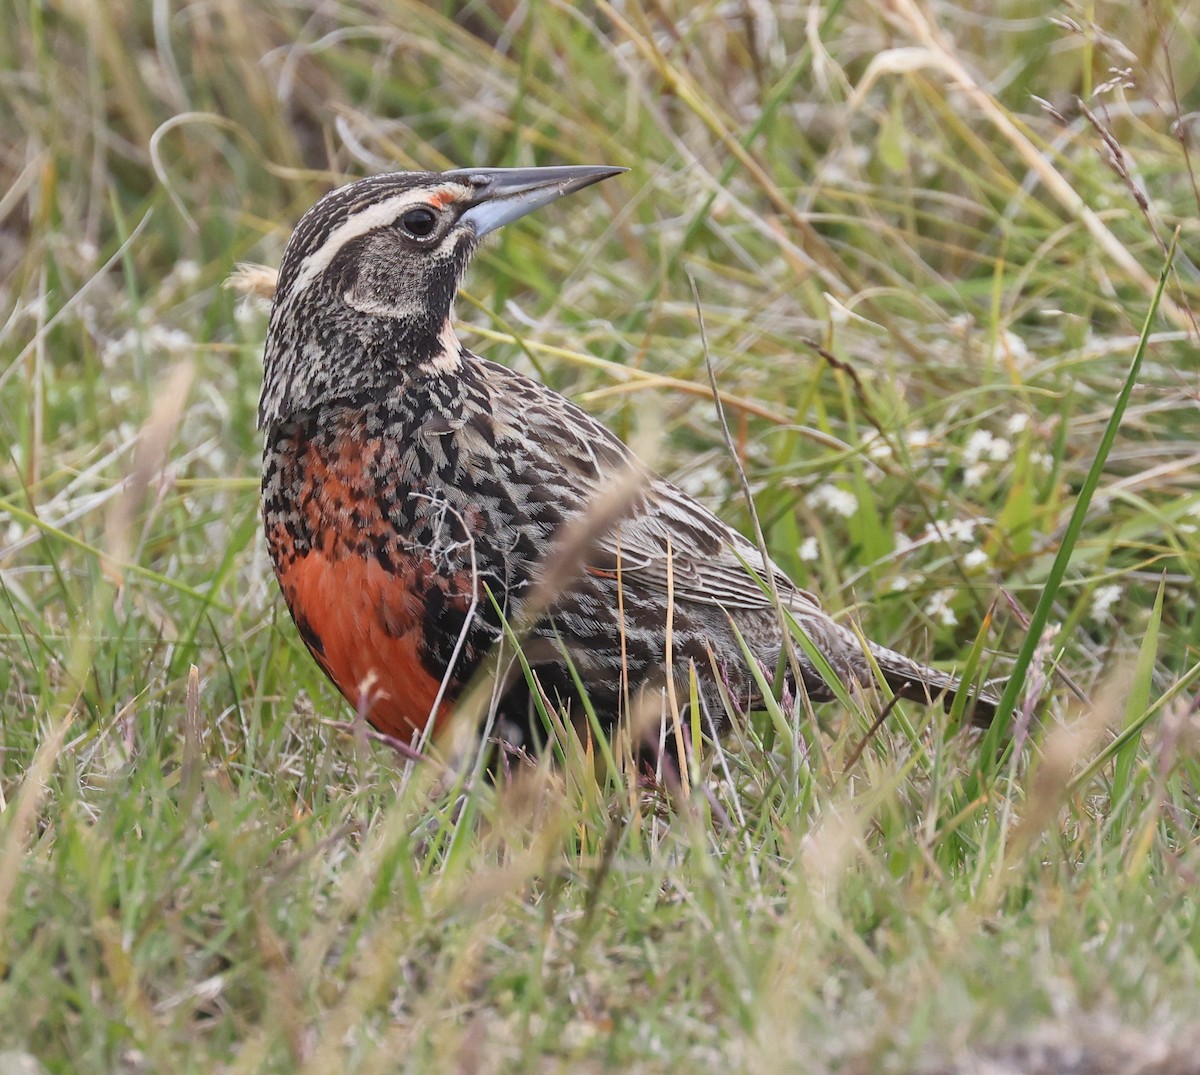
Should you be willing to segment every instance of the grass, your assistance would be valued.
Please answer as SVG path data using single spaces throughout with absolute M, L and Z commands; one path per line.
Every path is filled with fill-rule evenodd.
M 14 4 L 0 12 L 0 445 L 0 1067 L 33 1057 L 48 1071 L 637 1070 L 701 1069 L 881 1072 L 1058 1071 L 1081 1048 L 1093 1070 L 1194 1071 L 1200 967 L 1197 681 L 1200 677 L 1200 414 L 1196 407 L 1197 191 L 1191 142 L 1200 89 L 1197 12 L 1166 0 L 1045 10 L 1013 0 L 982 9 L 875 0 L 827 5 L 426 4 L 380 0 L 368 9 L 301 3 L 256 5 Z M 836 703 L 744 729 L 701 759 L 692 796 L 669 803 L 643 796 L 568 736 L 554 765 L 466 788 L 337 728 L 346 716 L 282 611 L 258 531 L 256 408 L 265 307 L 221 286 L 241 259 L 274 264 L 298 215 L 334 182 L 387 167 L 611 162 L 633 171 L 509 228 L 480 257 L 459 310 L 469 345 L 564 390 L 747 533 L 750 520 L 713 406 L 690 278 L 695 281 L 729 429 L 774 557 L 871 636 L 933 661 L 1029 667 L 1010 693 L 1013 739 L 1000 751 L 941 714 L 903 705 L 871 736 L 872 711 Z M 1175 229 L 1179 248 L 1150 317 Z

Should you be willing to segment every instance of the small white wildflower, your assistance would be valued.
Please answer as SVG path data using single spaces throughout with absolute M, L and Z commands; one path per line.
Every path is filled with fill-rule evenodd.
M 705 499 L 713 496 L 726 484 L 721 468 L 711 462 L 692 468 L 679 476 L 676 480 L 676 484 L 693 498 Z
M 963 567 L 968 571 L 972 571 L 982 567 L 988 564 L 989 560 L 988 554 L 982 549 L 977 548 L 968 551 L 962 558 Z
M 967 467 L 964 471 L 963 476 L 963 483 L 965 488 L 978 488 L 987 476 L 989 469 L 988 465 L 985 463 L 976 462 Z
M 890 444 L 877 435 L 873 435 L 866 443 L 865 448 L 865 453 L 870 460 L 877 461 L 890 459 L 892 455 L 892 450 Z
M 926 604 L 924 610 L 929 617 L 941 625 L 948 627 L 955 626 L 958 622 L 956 615 L 949 603 L 952 596 L 952 590 L 942 590 L 933 594 Z
M 180 329 L 173 329 L 158 325 L 152 325 L 147 331 L 144 346 L 148 352 L 158 352 L 165 351 L 175 353 L 185 352 L 191 349 L 194 343 L 190 334 Z
M 822 164 L 822 179 L 838 188 L 844 188 L 850 186 L 860 178 L 856 175 L 852 176 L 840 162 L 834 158 L 830 158 Z
M 171 279 L 181 285 L 187 285 L 193 283 L 200 276 L 200 266 L 192 259 L 182 259 L 176 263 L 169 275 Z
M 1012 450 L 1011 443 L 1003 438 L 997 438 L 989 431 L 985 429 L 973 431 L 964 448 L 964 459 L 971 463 L 986 460 L 1001 462 L 1010 458 Z
M 1010 416 L 1006 424 L 1006 431 L 1011 435 L 1016 435 L 1024 431 L 1029 426 L 1029 415 L 1023 412 L 1017 412 Z
M 923 539 L 937 541 L 969 543 L 973 541 L 977 525 L 973 520 L 965 518 L 955 518 L 927 524 L 923 534 Z
M 948 540 L 957 541 L 967 543 L 974 539 L 977 526 L 976 521 L 965 518 L 956 518 L 948 521 L 944 525 Z
M 1023 339 L 1011 331 L 1005 331 L 1003 338 L 1003 347 L 1007 357 L 1019 364 L 1026 363 L 1031 357 L 1032 353 Z
M 78 243 L 76 249 L 81 265 L 88 267 L 92 266 L 96 261 L 99 253 L 96 244 L 88 240 L 83 240 Z
M 893 538 L 893 543 L 895 550 L 899 553 L 903 553 L 915 545 L 916 541 L 907 534 L 900 531 L 895 531 Z
M 40 323 L 45 320 L 49 312 L 49 304 L 47 296 L 43 295 L 39 295 L 27 303 L 24 308 L 24 313 L 30 318 Z
M 1048 471 L 1054 466 L 1054 458 L 1050 453 L 1043 451 L 1035 451 L 1030 454 L 1030 464 L 1040 469 Z
M 934 438 L 932 434 L 929 430 L 920 427 L 907 431 L 904 438 L 907 445 L 910 450 L 918 451 L 926 449 L 932 446 L 934 442 Z
M 799 547 L 797 555 L 801 561 L 808 562 L 816 561 L 819 557 L 820 550 L 818 539 L 814 536 L 809 536 L 803 541 Z
M 858 509 L 858 501 L 854 495 L 830 483 L 824 483 L 813 490 L 809 495 L 810 502 L 817 508 L 826 508 L 835 514 L 840 515 L 847 518 L 853 516 Z
M 911 588 L 912 584 L 912 580 L 909 576 L 902 574 L 898 574 L 891 579 L 889 586 L 889 590 L 893 592 L 904 592 Z
M 128 329 L 121 336 L 106 341 L 102 349 L 101 356 L 103 361 L 107 363 L 116 363 L 136 350 L 138 342 L 138 333 L 132 329 Z
M 968 439 L 963 451 L 964 459 L 973 462 L 981 459 L 988 455 L 993 438 L 992 433 L 984 428 L 973 432 Z
M 1122 587 L 1117 584 L 1108 584 L 1097 587 L 1093 592 L 1090 611 L 1092 618 L 1098 620 L 1103 619 L 1107 616 L 1112 605 L 1116 603 L 1122 595 Z

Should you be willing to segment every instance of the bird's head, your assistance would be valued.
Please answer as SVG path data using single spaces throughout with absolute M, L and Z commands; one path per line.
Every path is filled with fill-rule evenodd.
M 405 365 L 428 363 L 458 344 L 449 325 L 453 300 L 471 256 L 484 236 L 556 199 L 625 170 L 611 167 L 572 166 L 512 169 L 461 169 L 442 173 L 400 172 L 369 177 L 331 191 L 304 214 L 287 244 L 281 263 L 266 344 L 264 382 L 259 411 L 260 427 L 328 402 L 343 401 L 393 384 Z

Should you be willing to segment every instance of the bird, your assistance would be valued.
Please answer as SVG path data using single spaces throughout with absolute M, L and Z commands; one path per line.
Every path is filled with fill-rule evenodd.
M 266 337 L 258 423 L 264 434 L 261 503 L 267 545 L 280 588 L 301 640 L 337 689 L 381 735 L 420 746 L 451 728 L 474 676 L 491 674 L 497 710 L 521 734 L 520 713 L 529 718 L 534 690 L 579 720 L 587 707 L 610 729 L 644 692 L 674 687 L 687 704 L 691 679 L 718 732 L 733 715 L 763 708 L 764 684 L 821 702 L 837 697 L 831 675 L 846 684 L 876 685 L 880 678 L 901 698 L 948 703 L 962 687 L 957 678 L 871 641 L 832 617 L 752 542 L 674 484 L 645 467 L 609 428 L 547 385 L 470 352 L 456 332 L 452 307 L 467 268 L 485 236 L 539 208 L 627 170 L 613 166 L 572 166 L 391 172 L 360 179 L 328 192 L 299 219 L 282 255 Z M 991 718 L 996 697 L 984 686 L 970 697 L 976 723 Z M 789 618 L 808 642 L 791 646 L 786 639 Z M 508 641 L 507 664 L 495 657 Z

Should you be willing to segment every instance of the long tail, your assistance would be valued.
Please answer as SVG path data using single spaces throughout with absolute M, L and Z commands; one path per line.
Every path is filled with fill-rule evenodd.
M 987 727 L 994 715 L 1000 697 L 987 685 L 965 688 L 957 677 L 927 666 L 878 644 L 870 643 L 871 652 L 889 686 L 901 697 L 929 704 L 940 699 L 948 711 L 959 692 L 965 689 L 969 695 L 966 711 L 974 724 Z
M 930 667 L 877 643 L 867 641 L 866 646 L 888 685 L 900 697 L 928 704 L 940 700 L 949 710 L 960 690 L 968 690 L 969 698 L 966 711 L 975 725 L 987 726 L 994 715 L 1000 698 L 987 684 L 965 688 L 957 677 Z M 863 640 L 856 632 L 829 617 L 808 595 L 797 592 L 790 609 L 798 625 L 817 649 L 823 653 L 838 676 L 845 682 L 855 681 L 867 685 L 876 683 L 876 672 L 863 650 Z M 830 693 L 818 674 L 801 654 L 801 663 L 806 685 L 814 698 L 821 700 L 829 698 Z

